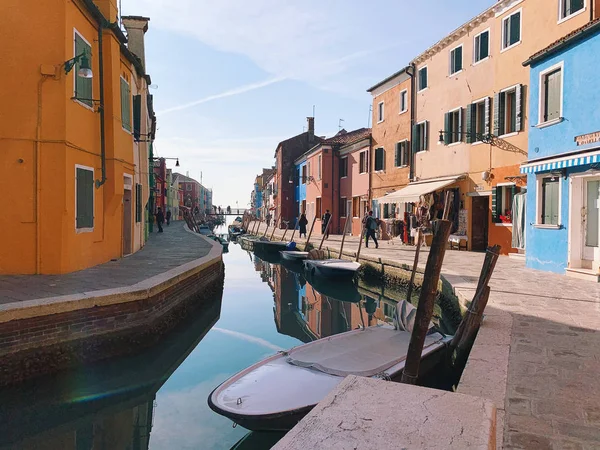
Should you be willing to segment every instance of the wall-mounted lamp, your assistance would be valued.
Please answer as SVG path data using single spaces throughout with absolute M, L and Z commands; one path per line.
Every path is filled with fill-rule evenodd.
M 69 60 L 64 63 L 65 74 L 68 74 L 73 68 L 78 61 L 80 63 L 80 67 L 77 73 L 78 77 L 85 78 L 93 78 L 93 73 L 90 67 L 89 59 L 85 51 L 84 52 Z
M 154 157 L 151 159 L 156 160 L 164 159 L 167 160 L 176 160 L 176 162 L 175 166 L 178 167 L 180 166 L 179 160 L 178 158 L 160 157 Z

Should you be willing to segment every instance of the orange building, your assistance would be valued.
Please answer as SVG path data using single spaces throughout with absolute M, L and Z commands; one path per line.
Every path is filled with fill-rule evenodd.
M 7 0 L 0 3 L 0 11 L 7 20 L 0 29 L 5 69 L 0 76 L 0 84 L 4 93 L 0 108 L 0 139 L 4 145 L 0 157 L 2 172 L 0 186 L 5 194 L 4 214 L 0 216 L 1 241 L 0 274 L 47 274 L 72 272 L 117 258 L 139 249 L 144 243 L 145 206 L 148 198 L 148 143 L 154 137 L 155 119 L 148 87 L 151 81 L 144 68 L 144 36 L 149 19 L 138 17 L 122 18 L 131 43 L 114 21 L 118 14 L 113 2 L 106 0 L 79 0 L 35 3 L 28 6 L 16 0 Z

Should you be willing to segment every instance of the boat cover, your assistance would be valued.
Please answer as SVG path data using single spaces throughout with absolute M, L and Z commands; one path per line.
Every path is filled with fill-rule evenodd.
M 354 375 L 368 377 L 376 375 L 405 360 L 412 333 L 400 331 L 385 327 L 368 327 L 360 332 L 330 337 L 315 342 L 308 346 L 304 346 L 290 350 L 287 360 L 290 364 L 315 370 L 337 376 Z M 424 350 L 443 339 L 439 332 L 427 335 L 424 346 Z

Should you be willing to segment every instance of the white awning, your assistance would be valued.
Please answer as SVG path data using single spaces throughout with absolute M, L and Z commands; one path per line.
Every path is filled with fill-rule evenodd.
M 389 203 L 416 203 L 420 201 L 420 196 L 434 192 L 452 184 L 456 182 L 461 177 L 458 176 L 454 177 L 448 177 L 412 183 L 405 187 L 397 191 L 393 192 L 375 200 L 382 204 Z

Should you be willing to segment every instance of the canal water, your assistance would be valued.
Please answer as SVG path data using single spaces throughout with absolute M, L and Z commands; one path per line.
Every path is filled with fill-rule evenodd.
M 102 449 L 156 450 L 193 449 L 269 448 L 282 434 L 252 434 L 209 409 L 206 400 L 212 390 L 231 375 L 273 353 L 313 340 L 365 326 L 391 322 L 395 305 L 406 294 L 367 283 L 336 285 L 307 282 L 298 270 L 262 260 L 232 242 L 225 256 L 225 284 L 222 298 L 214 298 L 197 315 L 181 325 L 157 346 L 137 355 L 107 361 L 32 382 L 0 392 L 0 448 L 97 450 Z M 446 333 L 453 333 L 455 312 L 436 305 L 436 321 Z M 236 443 L 245 439 L 245 444 L 235 447 Z

